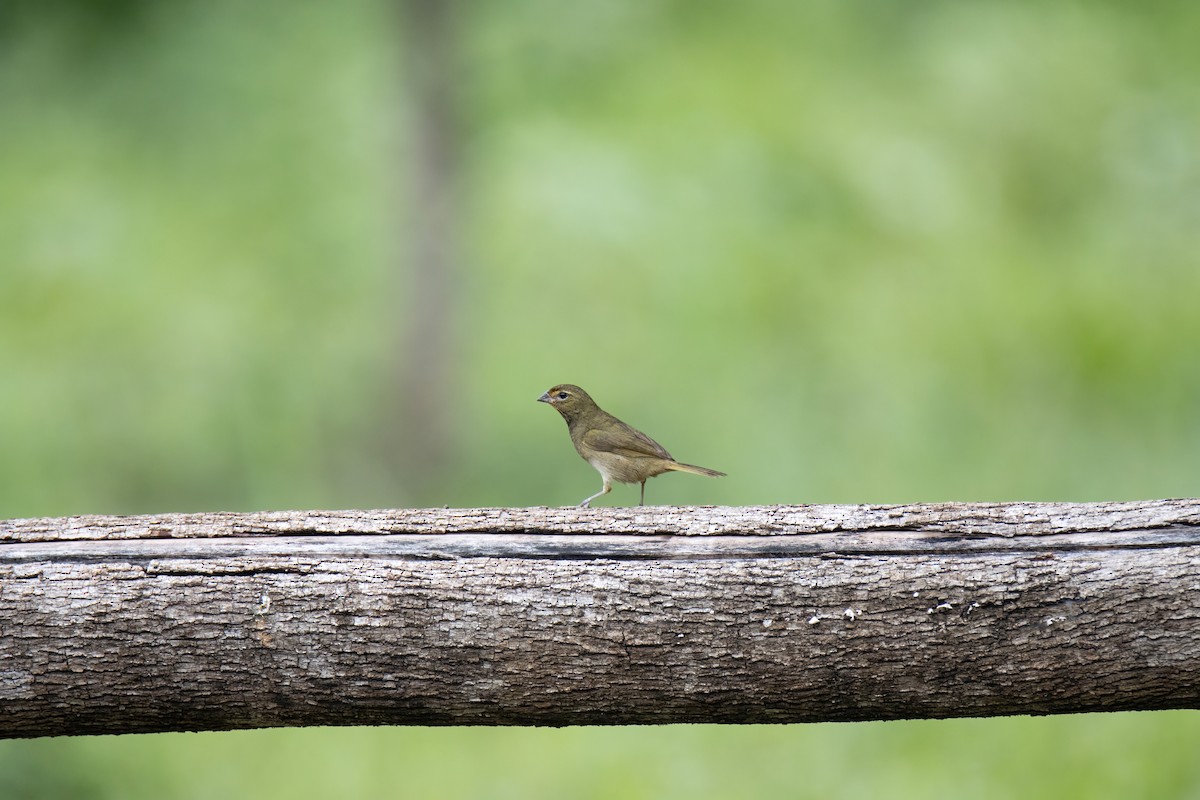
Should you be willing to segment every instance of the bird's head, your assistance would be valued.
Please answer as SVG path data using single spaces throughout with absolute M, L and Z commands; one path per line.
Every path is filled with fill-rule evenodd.
M 596 404 L 588 394 L 580 387 L 572 384 L 560 384 L 553 387 L 539 397 L 537 401 L 548 403 L 558 411 L 563 417 L 569 421 L 585 412 L 596 408 Z

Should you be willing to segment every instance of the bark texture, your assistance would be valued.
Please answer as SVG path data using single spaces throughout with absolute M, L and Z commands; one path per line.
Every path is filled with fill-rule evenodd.
M 1200 707 L 1200 500 L 1091 504 L 969 504 L 712 508 L 470 509 L 232 513 L 0 521 L 0 737 L 344 724 L 531 725 L 859 720 Z

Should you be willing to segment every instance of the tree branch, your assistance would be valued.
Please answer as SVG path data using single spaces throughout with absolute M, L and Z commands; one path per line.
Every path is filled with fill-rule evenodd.
M 715 508 L 487 509 L 273 512 L 0 521 L 0 737 L 339 724 L 423 724 L 535 725 L 852 720 L 1200 707 L 1200 500 L 1092 504 L 969 504 Z

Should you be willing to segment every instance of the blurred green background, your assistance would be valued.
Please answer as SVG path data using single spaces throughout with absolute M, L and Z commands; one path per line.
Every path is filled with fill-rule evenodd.
M 464 505 L 566 505 L 598 490 L 598 475 L 572 452 L 561 419 L 533 400 L 554 382 L 580 382 L 608 409 L 652 434 L 679 458 L 729 472 L 721 481 L 666 475 L 647 486 L 648 502 L 679 504 L 1194 497 L 1200 478 L 1200 49 L 1200 5 L 1184 2 L 747 2 L 459 3 L 443 28 L 420 2 L 74 2 L 0 6 L 0 518 L 88 513 Z M 841 725 L 534 730 L 321 729 L 0 742 L 0 797 L 456 796 L 469 797 L 1200 797 L 1200 718 L 1183 713 Z M 636 488 L 618 487 L 602 504 L 636 503 Z

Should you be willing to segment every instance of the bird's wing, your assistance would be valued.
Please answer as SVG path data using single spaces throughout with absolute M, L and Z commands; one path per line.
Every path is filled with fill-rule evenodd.
M 627 424 L 613 418 L 615 425 L 607 429 L 592 428 L 583 434 L 583 442 L 594 450 L 613 453 L 629 457 L 650 457 L 673 460 L 672 456 L 660 445 L 648 436 Z

